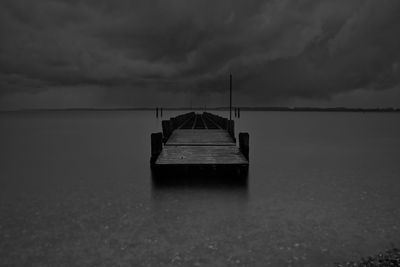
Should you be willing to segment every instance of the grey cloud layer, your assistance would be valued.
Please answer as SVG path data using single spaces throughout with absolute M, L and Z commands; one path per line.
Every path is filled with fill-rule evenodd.
M 233 72 L 235 76 L 235 88 L 243 93 L 268 100 L 296 97 L 328 98 L 335 94 L 362 88 L 381 89 L 392 88 L 400 83 L 400 15 L 400 2 L 396 0 L 313 1 L 309 0 L 229 1 L 160 0 L 139 1 L 117 0 L 113 1 L 75 0 L 5 0 L 0 2 L 0 91 L 3 96 L 19 92 L 38 92 L 42 90 L 70 87 L 97 86 L 104 97 L 121 96 L 121 88 L 129 88 L 129 93 L 135 95 L 146 89 L 159 90 L 174 93 L 186 90 L 218 92 L 225 89 L 224 81 L 227 73 Z

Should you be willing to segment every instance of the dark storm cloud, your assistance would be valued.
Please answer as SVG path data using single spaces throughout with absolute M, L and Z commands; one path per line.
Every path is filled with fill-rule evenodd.
M 51 90 L 55 95 L 59 89 L 64 95 L 67 89 L 78 96 L 89 87 L 91 95 L 99 92 L 96 98 L 106 102 L 110 99 L 117 104 L 129 95 L 128 99 L 139 98 L 146 91 L 159 92 L 167 96 L 189 91 L 204 94 L 226 90 L 226 78 L 229 71 L 234 73 L 236 91 L 265 103 L 278 99 L 289 99 L 294 97 L 317 98 L 329 98 L 336 94 L 361 89 L 379 90 L 394 87 L 399 84 L 400 65 L 400 1 L 393 0 L 314 1 L 310 0 L 228 1 L 160 0 L 139 1 L 117 0 L 113 1 L 75 0 L 3 0 L 0 4 L 0 92 L 2 98 L 14 94 L 38 93 Z

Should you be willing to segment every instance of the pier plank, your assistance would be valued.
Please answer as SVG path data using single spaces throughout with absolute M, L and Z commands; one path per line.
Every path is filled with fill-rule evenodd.
M 220 164 L 227 165 L 246 165 L 249 163 L 240 151 L 236 146 L 165 146 L 158 158 L 156 162 L 157 165 L 210 165 L 214 164 L 216 165 Z
M 235 146 L 235 143 L 233 139 L 227 131 L 219 129 L 179 129 L 174 131 L 168 140 L 165 145 L 167 146 L 188 145 L 194 145 L 192 146 L 198 145 Z

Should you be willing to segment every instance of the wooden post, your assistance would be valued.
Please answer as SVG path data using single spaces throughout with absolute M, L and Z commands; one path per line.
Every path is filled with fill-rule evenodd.
M 232 74 L 230 74 L 230 113 L 229 120 L 232 120 Z
M 178 125 L 177 124 L 176 118 L 174 117 L 170 119 L 170 124 L 171 132 L 176 128 L 177 128 Z
M 169 120 L 163 120 L 162 123 L 163 138 L 163 139 L 165 143 L 167 139 L 168 139 L 172 132 L 171 121 Z
M 163 115 L 163 108 L 160 108 L 160 116 L 162 119 Z
M 239 119 L 240 117 L 240 108 L 237 108 L 238 116 Z
M 224 125 L 221 125 L 222 128 L 226 130 L 228 130 L 228 119 L 224 118 L 222 118 L 222 124 Z
M 156 118 L 158 118 L 158 107 L 156 107 Z
M 237 108 L 234 108 L 235 118 L 237 117 Z
M 155 166 L 154 165 L 158 157 L 162 150 L 162 133 L 160 132 L 158 133 L 152 133 L 151 136 L 151 158 L 150 160 L 151 166 Z
M 247 160 L 249 160 L 249 134 L 247 133 L 239 133 L 239 146 L 241 151 Z

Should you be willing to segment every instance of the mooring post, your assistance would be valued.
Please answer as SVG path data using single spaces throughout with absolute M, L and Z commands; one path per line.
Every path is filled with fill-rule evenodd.
M 160 108 L 160 116 L 162 119 L 163 115 L 163 108 Z
M 238 116 L 236 117 L 240 118 L 240 108 L 237 108 Z
M 249 135 L 246 131 L 246 133 L 239 133 L 239 146 L 241 151 L 246 159 L 249 160 Z
M 234 108 L 235 118 L 237 117 L 237 108 Z
M 229 109 L 230 113 L 229 120 L 232 120 L 232 75 L 230 72 L 230 104 Z
M 158 157 L 162 150 L 162 133 L 160 132 L 156 133 L 152 133 L 151 136 L 151 157 L 150 162 L 152 167 L 154 165 Z
M 156 118 L 158 118 L 158 107 L 156 107 Z
M 162 129 L 163 139 L 165 143 L 167 139 L 168 139 L 171 134 L 173 129 L 172 128 L 171 121 L 169 120 L 163 120 L 162 123 Z
M 171 132 L 176 128 L 178 127 L 176 117 L 174 117 L 170 119 L 170 126 Z
M 221 120 L 222 124 L 221 126 L 224 130 L 228 130 L 228 119 L 226 118 L 222 118 L 222 122 Z

